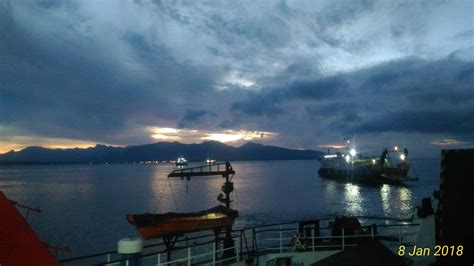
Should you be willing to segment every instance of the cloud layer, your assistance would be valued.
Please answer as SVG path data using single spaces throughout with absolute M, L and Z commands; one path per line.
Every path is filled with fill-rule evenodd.
M 440 1 L 397 2 L 393 1 L 265 1 L 179 2 L 157 1 L 14 1 L 0 0 L 0 144 L 4 147 L 19 147 L 18 138 L 41 144 L 42 140 L 61 139 L 79 143 L 138 144 L 155 141 L 149 127 L 165 127 L 220 133 L 225 130 L 278 133 L 278 138 L 262 139 L 263 142 L 295 148 L 314 148 L 355 135 L 360 144 L 376 146 L 402 142 L 433 154 L 439 146 L 431 143 L 451 143 L 453 147 L 468 146 L 474 139 L 473 118 L 474 94 L 473 1 L 444 2 Z

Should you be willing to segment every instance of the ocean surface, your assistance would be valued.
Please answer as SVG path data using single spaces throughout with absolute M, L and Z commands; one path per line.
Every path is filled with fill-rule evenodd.
M 60 259 L 114 250 L 118 240 L 124 237 L 137 235 L 136 230 L 126 220 L 126 214 L 131 213 L 135 214 L 147 212 L 181 212 L 198 211 L 218 205 L 217 197 L 224 181 L 223 177 L 196 177 L 188 181 L 177 178 L 167 178 L 167 174 L 176 167 L 171 164 L 109 164 L 107 165 L 55 165 L 33 166 L 0 166 L 0 188 L 10 199 L 29 206 L 41 207 L 42 213 L 30 213 L 28 221 L 41 239 L 52 245 L 60 246 L 69 245 L 73 251 L 59 256 Z M 293 220 L 329 217 L 337 215 L 348 215 L 405 218 L 410 217 L 414 206 L 420 205 L 422 197 L 430 196 L 439 186 L 440 159 L 412 159 L 413 166 L 420 180 L 403 187 L 390 185 L 374 186 L 365 186 L 322 179 L 318 176 L 319 162 L 315 160 L 295 161 L 273 161 L 231 162 L 236 173 L 233 179 L 235 190 L 231 195 L 233 200 L 232 207 L 239 210 L 240 215 L 234 227 L 240 227 Z M 412 167 L 410 176 L 416 175 Z M 190 166 L 201 164 L 192 162 Z

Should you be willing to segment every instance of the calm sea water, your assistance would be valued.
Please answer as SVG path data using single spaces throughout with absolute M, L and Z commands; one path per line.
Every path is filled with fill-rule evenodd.
M 10 166 L 0 167 L 0 189 L 11 199 L 30 206 L 39 206 L 43 211 L 39 214 L 30 214 L 28 221 L 42 240 L 54 245 L 70 245 L 73 251 L 60 257 L 72 257 L 116 249 L 116 242 L 123 237 L 137 235 L 136 231 L 126 220 L 126 213 L 161 212 L 183 212 L 203 210 L 218 205 L 216 198 L 225 179 L 218 177 L 197 177 L 188 181 L 177 179 L 168 179 L 166 175 L 176 167 L 169 164 L 119 164 L 111 165 Z M 439 186 L 439 159 L 418 159 L 412 161 L 420 180 L 403 187 L 386 185 L 371 187 L 337 182 L 320 178 L 317 173 L 319 162 L 310 160 L 297 161 L 232 162 L 236 173 L 233 179 L 235 190 L 231 195 L 234 201 L 232 206 L 240 212 L 236 227 L 301 219 L 306 219 L 339 215 L 361 215 L 403 218 L 409 217 L 414 206 L 419 205 L 422 197 L 430 196 Z

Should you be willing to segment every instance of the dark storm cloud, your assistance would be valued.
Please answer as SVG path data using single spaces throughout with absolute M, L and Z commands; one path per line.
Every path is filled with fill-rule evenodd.
M 410 133 L 414 132 L 431 134 L 444 133 L 448 133 L 458 135 L 470 135 L 474 134 L 474 108 L 463 109 L 455 108 L 451 109 L 413 110 L 406 110 L 391 112 L 385 112 L 364 123 L 360 124 L 356 129 L 357 131 L 362 133 L 371 132 L 397 132 Z
M 242 101 L 236 102 L 232 104 L 231 109 L 234 112 L 238 112 L 242 113 L 246 115 L 255 116 L 264 116 L 273 117 L 285 113 L 285 111 L 280 107 L 278 105 L 279 100 L 270 96 L 264 95 L 254 95 L 251 100 L 247 101 Z
M 243 123 L 242 118 L 239 116 L 235 117 L 234 116 L 232 120 L 226 120 L 219 123 L 218 127 L 222 129 L 229 129 L 237 127 Z
M 337 77 L 324 78 L 319 80 L 308 82 L 296 82 L 283 91 L 279 92 L 281 93 L 278 98 L 281 100 L 290 99 L 299 99 L 304 100 L 308 99 L 315 100 L 320 100 L 329 99 L 340 96 L 341 94 L 345 94 L 346 96 L 350 96 L 351 92 L 343 90 L 349 86 L 342 75 Z
M 126 32 L 119 36 L 125 43 L 132 69 L 124 70 L 117 67 L 106 53 L 96 53 L 94 39 L 78 38 L 73 46 L 65 41 L 44 40 L 16 22 L 11 7 L 8 2 L 2 6 L 0 54 L 1 87 L 0 112 L 1 121 L 5 126 L 22 128 L 29 132 L 45 136 L 52 137 L 100 140 L 114 143 L 117 135 L 122 131 L 131 129 L 134 135 L 133 127 L 152 125 L 163 119 L 176 119 L 177 115 L 173 111 L 173 106 L 180 106 L 180 99 L 169 95 L 169 91 L 186 93 L 195 90 L 207 91 L 210 86 L 208 75 L 193 67 L 180 64 L 171 57 L 168 50 L 160 46 L 147 43 L 143 36 L 132 32 Z M 139 141 L 144 135 L 130 136 L 131 141 Z M 69 33 L 71 27 L 67 27 L 64 32 Z M 148 68 L 152 69 L 151 73 L 145 73 Z M 49 4 L 41 7 L 52 8 Z
M 286 110 L 279 106 L 279 104 L 289 101 L 299 100 L 302 101 L 310 100 L 317 101 L 325 100 L 338 97 L 342 94 L 348 96 L 351 92 L 343 90 L 348 86 L 343 78 L 338 77 L 336 78 L 333 77 L 309 82 L 296 82 L 284 88 L 268 89 L 258 93 L 251 93 L 248 100 L 244 101 L 239 101 L 232 104 L 232 111 L 242 112 L 247 115 L 258 116 L 264 115 L 267 116 L 275 116 L 286 113 Z
M 363 121 L 358 113 L 365 109 L 369 109 L 366 107 L 364 107 L 354 102 L 332 102 L 334 103 L 315 106 L 306 106 L 304 110 L 311 120 L 316 121 L 327 120 L 340 121 L 346 124 Z
M 474 63 L 452 58 L 433 61 L 411 58 L 375 67 L 353 75 L 364 79 L 359 88 L 360 94 L 355 100 L 359 103 L 359 108 L 346 108 L 340 107 L 336 109 L 364 114 L 364 120 L 355 129 L 359 132 L 385 132 L 389 131 L 404 132 L 415 132 L 433 134 L 439 133 L 472 134 L 474 97 L 473 79 L 474 75 L 473 69 Z
M 187 109 L 185 112 L 183 117 L 178 121 L 177 126 L 179 128 L 185 128 L 195 126 L 198 122 L 202 121 L 205 117 L 216 117 L 216 113 L 205 110 L 193 110 Z
M 357 71 L 342 74 L 312 82 L 296 83 L 284 89 L 264 91 L 260 94 L 254 93 L 245 101 L 234 102 L 233 109 L 247 115 L 257 116 L 261 115 L 274 116 L 283 113 L 285 104 L 297 102 L 302 104 L 309 103 L 304 109 L 309 118 L 316 121 L 326 121 L 333 130 L 341 130 L 363 132 L 387 132 L 392 131 L 403 132 L 472 134 L 470 124 L 474 124 L 468 110 L 474 110 L 474 90 L 473 86 L 474 68 L 473 62 L 451 58 L 433 61 L 416 58 L 408 58 L 402 60 L 398 60 Z
M 470 61 L 466 61 L 448 57 L 440 60 L 422 60 L 418 58 L 411 58 L 395 61 L 388 64 L 383 64 L 359 73 L 362 76 L 368 76 L 360 86 L 360 90 L 365 90 L 369 93 L 387 95 L 405 95 L 419 99 L 426 99 L 425 97 L 430 95 L 436 97 L 451 94 L 454 92 L 470 92 L 472 88 L 474 69 L 474 63 Z M 444 97 L 439 100 L 449 100 Z

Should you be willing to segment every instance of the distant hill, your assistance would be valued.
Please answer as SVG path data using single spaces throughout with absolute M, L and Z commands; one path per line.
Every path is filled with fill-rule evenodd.
M 152 144 L 122 147 L 107 146 L 98 144 L 94 147 L 87 148 L 83 149 L 79 148 L 67 149 L 52 149 L 40 147 L 28 147 L 19 151 L 11 151 L 0 155 L 0 164 L 43 164 L 56 163 L 60 164 L 73 163 L 119 163 L 145 161 L 154 161 L 173 160 L 182 155 L 190 161 L 203 161 L 209 157 L 221 161 L 227 160 L 231 161 L 240 160 L 286 160 L 315 159 L 321 156 L 322 152 L 310 150 L 297 150 L 259 144 L 249 142 L 239 147 L 235 147 L 214 141 L 206 141 L 200 144 L 184 144 L 177 142 L 160 142 Z

